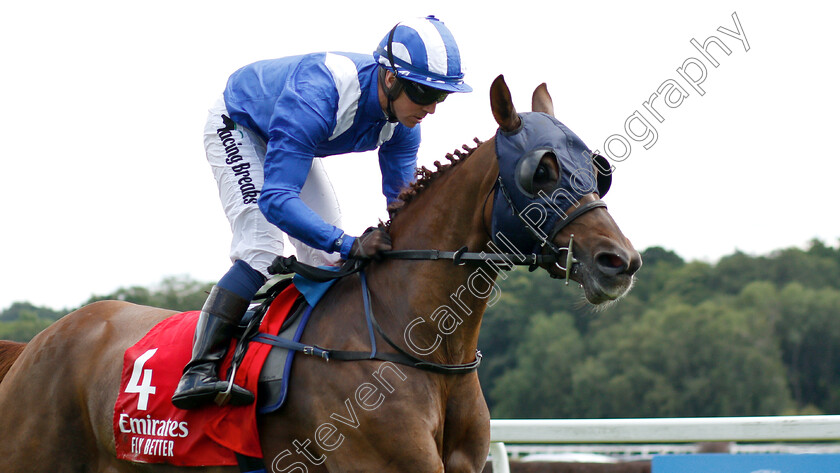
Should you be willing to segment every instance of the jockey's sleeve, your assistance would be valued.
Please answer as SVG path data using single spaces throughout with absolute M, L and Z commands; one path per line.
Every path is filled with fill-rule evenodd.
M 325 93 L 324 90 L 334 90 L 332 83 L 324 81 L 324 74 L 313 70 L 311 76 L 305 71 L 298 71 L 297 80 L 290 80 L 285 89 L 278 98 L 269 125 L 267 147 L 264 168 L 265 180 L 259 200 L 259 207 L 268 220 L 289 235 L 316 249 L 332 252 L 334 242 L 343 234 L 342 230 L 326 222 L 300 199 L 301 190 L 307 178 L 318 144 L 328 139 L 335 124 L 335 103 L 329 99 L 334 93 Z M 306 84 L 297 88 L 294 83 Z
M 394 202 L 403 188 L 413 182 L 417 163 L 417 155 L 421 139 L 420 124 L 412 128 L 397 126 L 391 139 L 383 144 L 379 149 L 379 161 L 382 174 L 382 192 L 389 204 Z

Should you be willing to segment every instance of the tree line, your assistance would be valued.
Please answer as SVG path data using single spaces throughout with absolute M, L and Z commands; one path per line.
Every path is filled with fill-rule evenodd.
M 644 265 L 630 294 L 606 309 L 594 309 L 585 303 L 580 288 L 566 287 L 540 273 L 517 269 L 498 279 L 501 296 L 484 315 L 479 345 L 485 356 L 478 375 L 493 418 L 588 418 L 738 416 L 804 414 L 840 414 L 840 250 L 814 240 L 806 249 L 790 248 L 759 256 L 737 252 L 714 263 L 684 260 L 675 253 L 656 246 L 642 252 Z M 211 285 L 184 278 L 167 278 L 156 288 L 130 287 L 88 300 L 117 299 L 178 310 L 193 310 L 200 308 Z M 26 341 L 67 312 L 17 303 L 0 313 L 0 339 Z

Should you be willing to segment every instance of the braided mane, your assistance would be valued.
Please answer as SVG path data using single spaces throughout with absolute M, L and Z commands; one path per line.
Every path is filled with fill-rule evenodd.
M 401 191 L 397 201 L 388 206 L 389 220 L 385 225 L 386 228 L 390 228 L 390 224 L 396 214 L 425 190 L 436 180 L 447 171 L 456 166 L 470 156 L 483 142 L 477 138 L 474 138 L 475 148 L 465 144 L 461 148 L 467 152 L 462 152 L 461 149 L 457 149 L 452 153 L 448 153 L 444 156 L 449 162 L 449 164 L 441 164 L 439 160 L 434 162 L 436 169 L 435 171 L 430 170 L 424 166 L 415 170 L 415 181 Z

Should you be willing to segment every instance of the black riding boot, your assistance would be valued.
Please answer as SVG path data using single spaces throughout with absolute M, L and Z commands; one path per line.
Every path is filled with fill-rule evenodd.
M 229 382 L 218 380 L 218 368 L 227 351 L 234 330 L 247 309 L 249 302 L 234 293 L 214 285 L 200 313 L 193 342 L 192 358 L 184 369 L 183 375 L 172 398 L 172 404 L 181 409 L 194 409 L 214 401 L 217 395 L 228 390 Z M 254 395 L 249 391 L 234 384 L 231 389 L 229 401 L 231 405 L 246 405 L 254 402 Z

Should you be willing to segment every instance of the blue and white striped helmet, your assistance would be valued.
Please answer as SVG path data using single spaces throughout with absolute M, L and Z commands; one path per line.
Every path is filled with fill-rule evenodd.
M 472 88 L 463 81 L 464 74 L 462 68 L 459 49 L 453 36 L 445 24 L 433 16 L 418 18 L 398 23 L 382 40 L 373 54 L 374 59 L 381 65 L 395 72 L 400 78 L 410 80 L 433 88 L 450 92 L 471 92 Z

